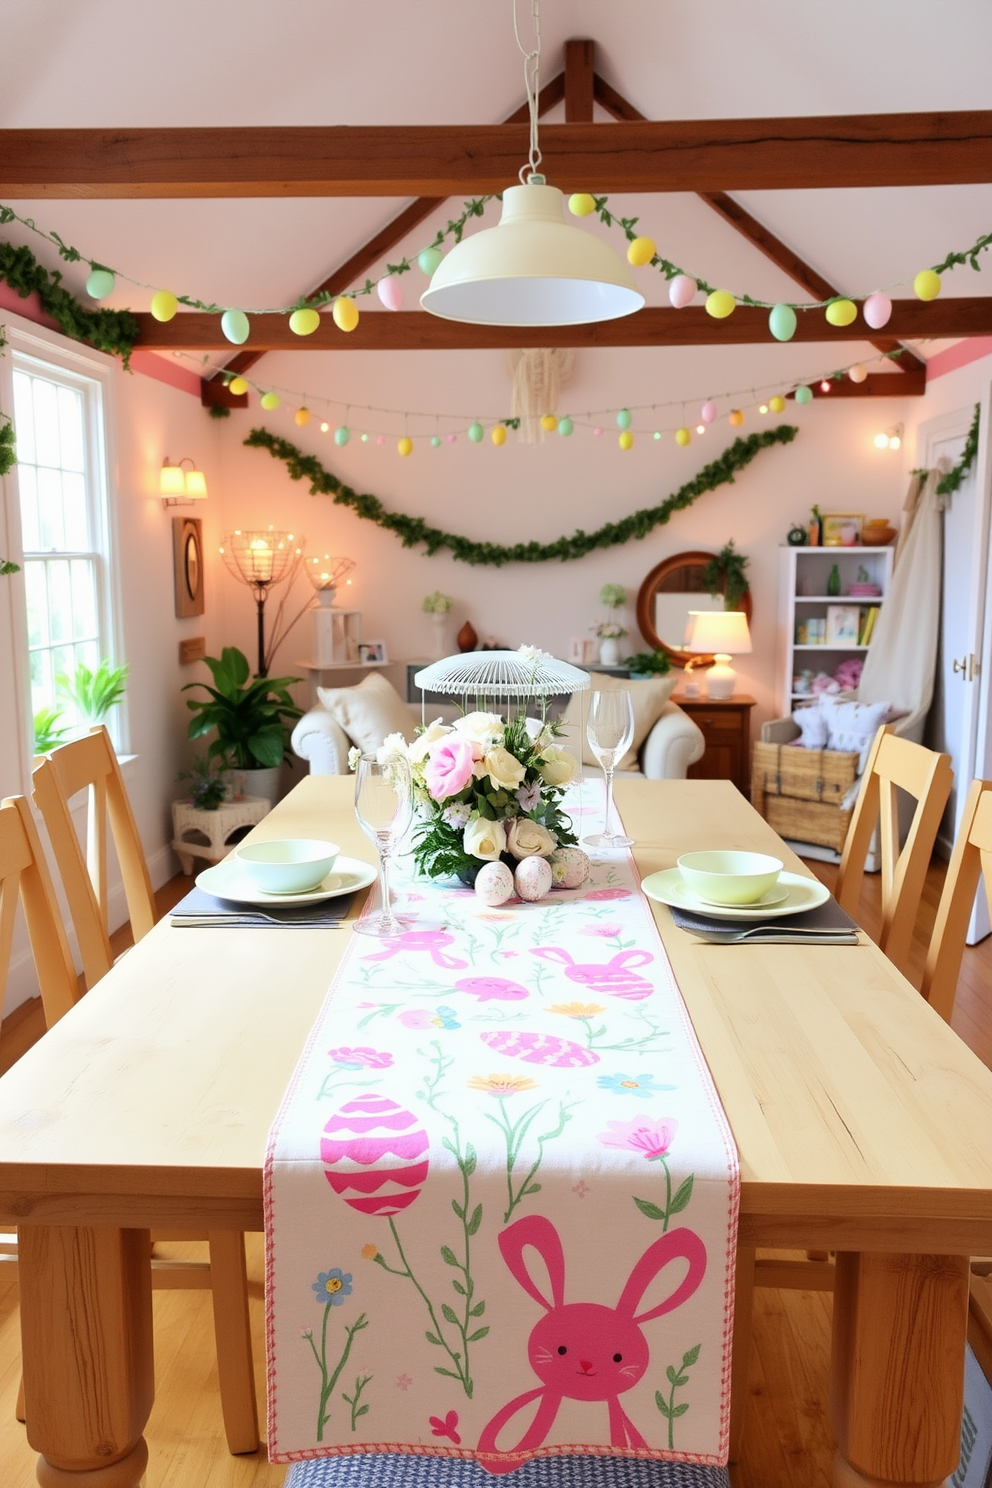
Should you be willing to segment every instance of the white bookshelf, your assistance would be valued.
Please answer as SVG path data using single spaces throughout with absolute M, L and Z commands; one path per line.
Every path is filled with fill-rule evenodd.
M 830 644 L 797 641 L 798 629 L 812 619 L 826 621 L 828 605 L 858 605 L 865 613 L 871 606 L 883 606 L 891 584 L 894 551 L 892 547 L 782 547 L 780 551 L 778 632 L 776 669 L 778 706 L 783 716 L 792 712 L 797 704 L 809 699 L 809 694 L 795 692 L 793 679 L 805 669 L 831 674 L 846 657 L 864 657 L 870 647 L 854 643 Z M 867 571 L 869 581 L 882 591 L 877 597 L 856 596 L 849 593 L 861 568 Z M 827 595 L 827 581 L 834 563 L 840 575 L 840 595 Z

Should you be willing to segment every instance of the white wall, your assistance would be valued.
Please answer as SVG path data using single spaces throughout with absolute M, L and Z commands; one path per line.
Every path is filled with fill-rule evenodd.
M 351 353 L 338 358 L 332 373 L 355 406 L 348 417 L 353 439 L 343 450 L 319 430 L 319 405 L 311 393 L 314 421 L 299 430 L 286 403 L 274 413 L 237 412 L 223 425 L 224 513 L 227 527 L 275 526 L 306 535 L 308 549 L 348 554 L 358 561 L 346 604 L 362 611 L 364 635 L 385 638 L 391 658 L 431 656 L 432 628 L 419 608 L 424 595 L 437 588 L 455 597 L 451 636 L 469 618 L 478 633 L 512 646 L 527 641 L 564 656 L 569 641 L 601 617 L 598 590 L 608 580 L 628 587 L 629 650 L 643 646 L 634 626 L 634 600 L 646 573 L 665 556 L 684 549 L 720 549 L 730 538 L 749 557 L 754 606 L 754 654 L 738 659 L 739 684 L 758 698 L 755 723 L 776 713 L 774 651 L 778 547 L 792 522 L 806 519 L 811 505 L 893 518 L 901 505 L 910 466 L 905 454 L 876 451 L 872 436 L 905 417 L 904 400 L 825 400 L 775 416 L 748 415 L 742 434 L 783 421 L 801 428 L 793 445 L 764 450 L 735 482 L 706 495 L 643 541 L 595 553 L 577 562 L 476 568 L 402 547 L 398 539 L 289 480 L 283 463 L 240 442 L 258 424 L 298 444 L 351 486 L 378 496 L 388 508 L 424 517 L 441 528 L 492 541 L 549 540 L 578 527 L 590 530 L 641 507 L 656 505 L 724 450 L 736 436 L 724 417 L 686 450 L 641 433 L 630 453 L 618 451 L 616 425 L 605 420 L 601 440 L 579 428 L 567 442 L 555 433 L 541 446 L 520 445 L 512 434 L 506 446 L 472 445 L 464 435 L 436 450 L 421 442 L 406 460 L 395 454 L 403 418 L 365 415 L 364 427 L 391 428 L 386 446 L 361 445 L 362 404 L 508 411 L 509 381 L 501 353 L 409 354 L 390 358 Z M 671 373 L 672 353 L 611 351 L 581 353 L 576 381 L 563 394 L 560 411 L 671 397 L 665 382 L 684 380 L 691 386 L 741 387 L 747 348 L 726 348 L 719 365 Z M 227 593 L 228 635 L 251 654 L 252 614 L 248 595 Z M 299 385 L 301 358 L 270 356 L 256 369 L 277 384 Z M 305 619 L 275 660 L 279 673 L 310 653 Z M 308 379 L 326 389 L 333 384 L 308 372 Z

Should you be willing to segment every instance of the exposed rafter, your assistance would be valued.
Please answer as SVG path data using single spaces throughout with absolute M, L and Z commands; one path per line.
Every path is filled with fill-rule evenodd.
M 169 128 L 149 129 L 13 129 L 0 131 L 0 198 L 146 198 L 338 196 L 463 196 L 503 190 L 527 155 L 528 130 L 524 123 L 492 125 Z M 544 161 L 553 182 L 566 191 L 634 192 L 771 190 L 963 184 L 992 182 L 992 111 L 727 120 L 628 122 L 620 129 L 601 123 L 550 124 L 541 132 Z
M 697 191 L 697 195 L 736 231 L 786 273 L 816 300 L 826 300 L 841 292 L 726 192 Z M 627 100 L 596 74 L 594 85 L 595 98 L 616 120 L 630 122 L 643 120 L 644 116 Z M 871 336 L 866 337 L 877 350 L 888 354 L 900 348 L 900 343 L 891 337 Z M 911 352 L 903 349 L 900 364 L 904 370 L 925 371 L 925 363 Z
M 358 281 L 377 261 L 401 242 L 410 232 L 444 203 L 444 197 L 419 197 L 412 202 L 309 293 L 307 297 L 322 293 L 337 295 Z M 229 373 L 236 375 L 249 369 L 265 353 L 261 350 L 240 352 L 228 361 L 223 369 L 201 380 L 201 401 L 206 406 L 244 407 L 248 396 L 231 394 L 222 378 Z M 538 96 L 538 111 L 542 116 L 566 97 L 570 47 L 588 44 L 568 42 L 566 46 L 566 70 L 556 75 L 542 87 Z M 528 118 L 528 107 L 526 102 L 513 112 L 504 123 L 520 123 Z
M 777 345 L 769 339 L 767 309 L 740 305 L 726 320 L 713 319 L 701 304 L 679 310 L 652 306 L 613 321 L 578 326 L 520 327 L 487 326 L 444 320 L 421 311 L 375 312 L 363 314 L 356 329 L 344 335 L 329 316 L 322 316 L 319 328 L 304 340 L 293 334 L 284 315 L 252 316 L 248 348 L 253 351 L 285 350 L 324 351 L 484 348 L 540 346 L 714 346 L 752 344 Z M 992 335 L 992 297 L 951 297 L 928 303 L 907 299 L 894 301 L 889 327 L 896 338 L 911 340 Z M 150 349 L 222 350 L 229 346 L 222 333 L 219 316 L 203 312 L 186 312 L 163 324 L 145 312 L 136 316 L 142 330 L 138 345 Z M 829 345 L 841 360 L 850 342 L 868 342 L 870 331 L 859 321 L 846 328 L 831 327 L 820 310 L 799 314 L 794 342 Z

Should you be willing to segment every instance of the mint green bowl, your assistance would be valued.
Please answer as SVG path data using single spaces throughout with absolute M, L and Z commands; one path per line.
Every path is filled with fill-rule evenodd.
M 744 906 L 757 903 L 774 887 L 784 866 L 781 861 L 768 855 L 732 850 L 710 850 L 684 854 L 676 862 L 684 884 L 696 898 L 712 903 L 730 906 Z
M 316 889 L 331 870 L 340 850 L 337 844 L 319 840 L 300 839 L 247 842 L 236 848 L 235 857 L 239 865 L 261 891 L 274 894 L 300 894 Z

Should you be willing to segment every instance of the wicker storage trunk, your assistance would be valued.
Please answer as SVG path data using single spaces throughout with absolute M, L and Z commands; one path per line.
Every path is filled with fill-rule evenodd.
M 752 779 L 752 804 L 781 837 L 826 846 L 840 853 L 844 844 L 853 809 L 841 810 L 841 803 L 858 774 L 859 752 L 805 750 L 790 745 L 757 742 L 754 747 Z

